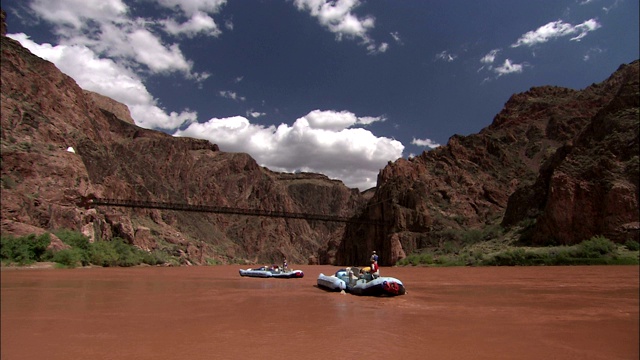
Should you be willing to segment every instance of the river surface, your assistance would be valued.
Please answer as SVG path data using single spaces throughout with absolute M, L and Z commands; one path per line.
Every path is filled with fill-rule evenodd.
M 292 266 L 305 272 L 303 279 L 264 279 L 240 277 L 236 266 L 41 269 L 1 270 L 1 360 L 114 359 L 251 359 L 263 360 L 328 359 L 422 359 L 639 359 L 639 266 L 518 267 L 458 267 L 444 268 L 382 267 L 381 275 L 402 279 L 408 295 L 390 298 L 361 297 L 324 291 L 315 285 L 319 273 L 333 274 L 337 266 Z

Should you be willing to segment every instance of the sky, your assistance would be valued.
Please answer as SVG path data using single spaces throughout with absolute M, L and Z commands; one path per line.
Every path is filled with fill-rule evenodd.
M 207 139 L 226 152 L 247 152 L 261 165 L 278 172 L 319 172 L 362 191 L 375 186 L 379 171 L 391 161 L 415 156 L 446 144 L 451 135 L 472 135 L 489 125 L 511 96 L 537 86 L 550 85 L 581 89 L 604 80 L 621 65 L 639 59 L 639 2 L 635 0 L 474 0 L 131 0 L 2 0 L 2 7 L 7 14 L 7 35 L 73 78 L 81 88 L 108 96 L 127 105 L 137 125 L 177 136 Z

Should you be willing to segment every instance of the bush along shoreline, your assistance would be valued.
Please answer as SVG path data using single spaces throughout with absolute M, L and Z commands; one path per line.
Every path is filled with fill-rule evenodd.
M 165 252 L 158 250 L 147 252 L 127 243 L 124 239 L 115 237 L 109 241 L 102 241 L 90 242 L 88 238 L 80 233 L 69 230 L 64 229 L 52 232 L 64 243 L 70 248 L 54 251 L 48 249 L 51 240 L 49 232 L 38 236 L 33 234 L 20 237 L 2 236 L 0 240 L 0 256 L 3 266 L 27 266 L 41 262 L 54 262 L 58 268 L 72 268 L 84 266 L 119 267 L 128 267 L 142 265 L 161 265 L 170 266 L 179 264 L 178 259 Z
M 633 240 L 626 241 L 624 245 L 617 244 L 602 236 L 595 236 L 576 245 L 566 246 L 528 247 L 504 243 L 488 241 L 481 242 L 459 248 L 447 242 L 441 247 L 421 251 L 411 254 L 397 262 L 397 266 L 542 266 L 579 265 L 640 265 L 640 255 L 638 242 Z M 485 250 L 489 247 L 490 251 Z
M 446 241 L 440 246 L 415 252 L 397 262 L 396 266 L 529 266 L 588 265 L 638 265 L 640 257 L 639 245 L 637 241 L 629 240 L 623 245 L 617 244 L 602 236 L 595 236 L 576 245 L 566 246 L 526 247 L 517 245 L 501 236 L 493 238 L 493 233 L 489 237 L 475 236 L 472 242 L 464 236 L 462 244 L 454 241 Z M 57 268 L 70 268 L 92 266 L 106 267 L 157 266 L 180 266 L 180 258 L 162 250 L 144 251 L 117 237 L 107 241 L 90 242 L 88 238 L 79 232 L 63 229 L 52 232 L 70 248 L 56 251 L 48 249 L 51 240 L 49 232 L 39 236 L 32 234 L 20 237 L 6 236 L 0 237 L 0 257 L 3 267 L 10 266 L 27 267 L 36 263 L 53 262 Z

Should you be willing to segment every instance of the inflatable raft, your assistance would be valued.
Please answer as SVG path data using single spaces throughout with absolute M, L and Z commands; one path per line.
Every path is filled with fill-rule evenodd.
M 370 274 L 366 272 L 360 273 L 357 268 L 347 268 L 338 270 L 334 275 L 325 275 L 321 273 L 318 278 L 317 283 L 318 287 L 331 291 L 344 291 L 355 295 L 366 296 L 393 296 L 404 295 L 406 292 L 404 285 L 400 280 L 392 277 L 379 277 L 375 278 Z M 359 273 L 359 276 L 354 275 Z
M 240 269 L 239 272 L 240 276 L 247 277 L 270 278 L 301 278 L 305 276 L 302 270 L 284 270 L 276 266 L 263 266 L 258 268 Z
M 333 275 L 325 275 L 321 272 L 317 281 L 317 285 L 320 287 L 330 291 L 340 291 L 346 289 L 346 285 L 349 279 L 349 275 L 346 269 L 340 269 Z

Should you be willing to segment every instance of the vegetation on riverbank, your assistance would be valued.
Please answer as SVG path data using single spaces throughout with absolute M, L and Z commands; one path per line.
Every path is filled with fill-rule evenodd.
M 145 264 L 150 265 L 178 265 L 176 258 L 164 252 L 158 251 L 148 252 L 126 243 L 122 238 L 115 238 L 110 241 L 98 241 L 91 243 L 87 237 L 77 232 L 64 229 L 53 233 L 70 248 L 53 252 L 47 248 L 50 242 L 50 234 L 46 233 L 39 236 L 33 234 L 21 237 L 3 236 L 0 240 L 0 256 L 3 266 L 15 265 L 22 266 L 28 265 L 38 262 L 56 262 L 56 267 L 71 268 L 82 266 L 96 266 L 111 267 L 116 266 L 127 267 Z
M 522 233 L 516 229 L 504 234 L 501 230 L 493 227 L 486 231 L 473 230 L 451 237 L 435 246 L 417 251 L 400 260 L 396 265 L 401 266 L 526 266 L 549 265 L 636 265 L 640 264 L 639 242 L 630 239 L 623 244 L 617 244 L 602 236 L 595 236 L 576 245 L 554 245 L 534 247 L 522 244 Z
M 494 229 L 485 231 L 474 230 L 451 237 L 436 246 L 416 252 L 399 261 L 396 265 L 401 266 L 525 266 L 548 265 L 638 265 L 640 257 L 638 241 L 629 240 L 624 245 L 616 244 L 604 237 L 597 236 L 573 246 L 552 246 L 536 247 L 524 246 L 518 242 L 519 237 L 512 233 L 504 234 L 499 230 Z M 159 250 L 148 252 L 126 243 L 122 238 L 115 238 L 110 241 L 98 241 L 91 243 L 87 237 L 77 232 L 62 229 L 53 233 L 70 248 L 54 252 L 47 249 L 51 239 L 48 233 L 38 236 L 33 234 L 21 237 L 3 236 L 0 240 L 0 256 L 3 266 L 28 266 L 36 263 L 49 262 L 56 263 L 55 267 L 72 268 L 81 266 L 126 267 L 141 265 L 180 265 L 180 258 Z

